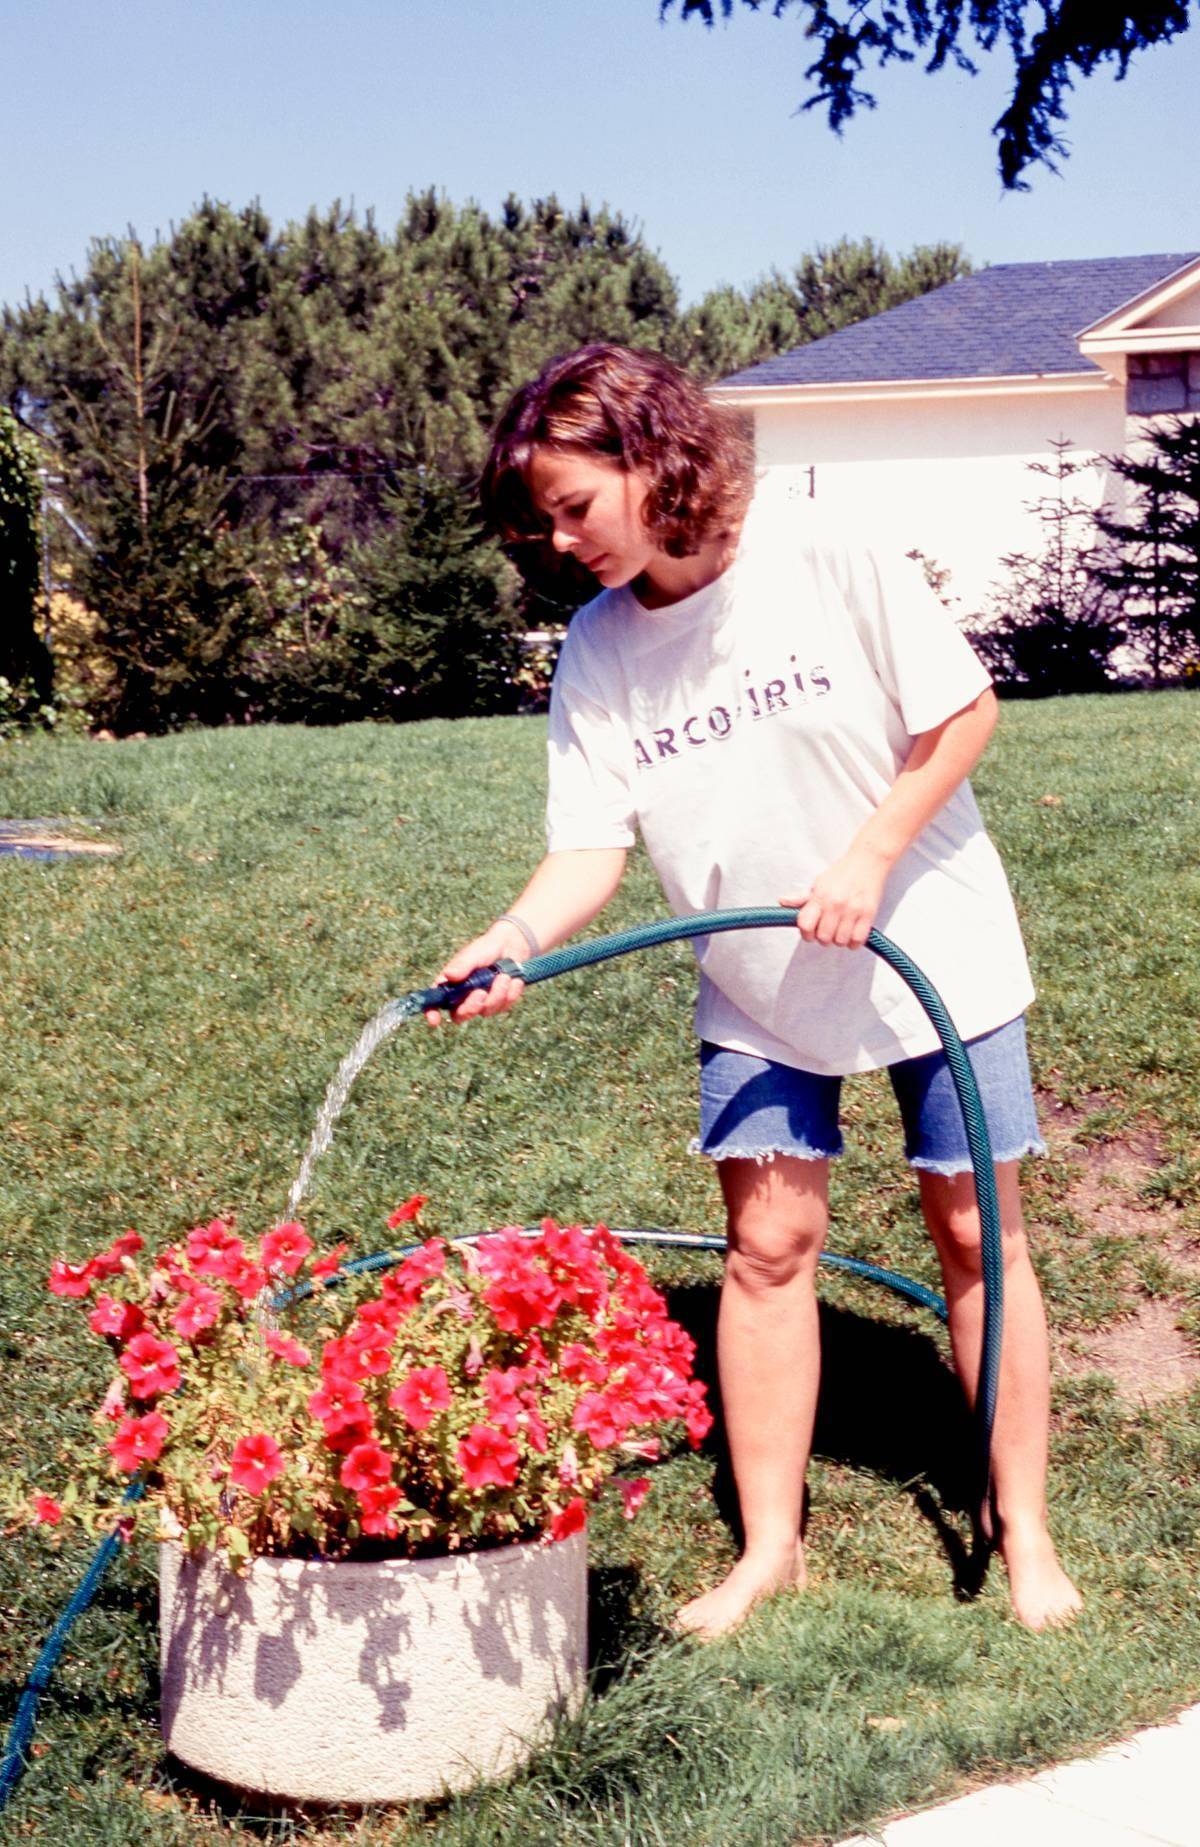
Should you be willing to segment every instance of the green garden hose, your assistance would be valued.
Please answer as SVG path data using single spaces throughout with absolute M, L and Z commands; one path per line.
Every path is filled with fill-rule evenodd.
M 991 1451 L 999 1377 L 1003 1316 L 1003 1262 L 999 1208 L 992 1152 L 982 1103 L 967 1052 L 941 997 L 926 976 L 898 946 L 874 928 L 865 945 L 893 968 L 913 991 L 940 1036 L 963 1115 L 980 1218 L 984 1309 L 983 1337 L 974 1409 L 978 1441 L 979 1538 L 997 1532 L 992 1496 Z M 476 970 L 460 984 L 440 984 L 391 1003 L 406 1014 L 433 1009 L 452 1009 L 472 992 L 489 987 L 501 971 L 531 984 L 658 944 L 737 930 L 770 927 L 795 928 L 796 909 L 777 905 L 769 908 L 734 909 L 670 918 L 550 951 L 522 963 L 507 960 Z

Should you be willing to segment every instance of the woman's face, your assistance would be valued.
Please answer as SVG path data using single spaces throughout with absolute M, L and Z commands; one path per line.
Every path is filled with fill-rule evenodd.
M 530 463 L 529 484 L 534 504 L 550 525 L 552 544 L 557 552 L 573 554 L 607 589 L 621 587 L 641 576 L 658 554 L 658 547 L 642 521 L 642 509 L 650 489 L 646 477 L 581 450 L 537 447 Z

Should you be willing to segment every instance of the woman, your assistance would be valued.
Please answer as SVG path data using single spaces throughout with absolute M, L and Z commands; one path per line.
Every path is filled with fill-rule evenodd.
M 700 943 L 701 1151 L 716 1162 L 727 1213 L 728 1254 L 717 1329 L 721 1393 L 745 1536 L 744 1553 L 724 1581 L 680 1610 L 679 1627 L 708 1638 L 734 1627 L 758 1598 L 806 1579 L 800 1520 L 820 1367 L 814 1273 L 826 1233 L 829 1162 L 841 1149 L 837 1102 L 843 1073 L 888 1066 L 945 1283 L 955 1364 L 969 1395 L 977 1378 L 982 1332 L 980 1234 L 970 1162 L 953 1086 L 933 1028 L 906 986 L 876 957 L 859 953 L 873 923 L 893 935 L 938 986 L 972 1055 L 996 1154 L 1005 1254 L 1005 1333 L 992 1457 L 1003 1553 L 1016 1617 L 1033 1630 L 1070 1620 L 1081 1600 L 1053 1552 L 1044 1502 L 1050 1384 L 1044 1312 L 1022 1233 L 1017 1159 L 1040 1148 L 1021 1019 L 1033 992 L 1008 887 L 965 780 L 991 735 L 997 710 L 986 672 L 915 571 L 837 538 L 812 506 L 754 486 L 749 452 L 736 426 L 678 369 L 654 355 L 598 344 L 555 361 L 517 393 L 499 422 L 482 482 L 485 511 L 506 539 L 544 538 L 591 570 L 602 592 L 573 619 L 556 676 L 551 709 L 548 852 L 509 911 L 447 961 L 442 980 L 558 945 L 598 915 L 615 892 L 638 829 L 675 913 L 780 902 L 798 907 L 797 932 L 725 933 Z M 504 976 L 454 1010 L 459 1022 L 512 1007 L 522 983 Z

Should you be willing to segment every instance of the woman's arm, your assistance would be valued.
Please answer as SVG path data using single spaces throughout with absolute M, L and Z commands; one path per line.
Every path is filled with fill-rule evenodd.
M 856 835 L 847 853 L 821 874 L 808 891 L 780 902 L 799 906 L 797 925 L 804 940 L 853 948 L 863 945 L 878 910 L 886 880 L 896 861 L 976 765 L 992 733 L 997 719 L 997 699 L 988 687 L 972 703 L 930 731 L 920 734 L 888 795 Z
M 510 910 L 523 919 L 543 951 L 557 946 L 587 924 L 607 905 L 620 884 L 628 851 L 619 847 L 560 851 L 547 854 Z M 502 958 L 528 959 L 530 947 L 521 931 L 511 922 L 498 922 L 454 954 L 437 977 L 438 982 L 462 981 L 477 968 L 489 966 Z M 525 985 L 519 980 L 501 973 L 488 991 L 479 990 L 467 997 L 450 1015 L 455 1022 L 502 1012 L 517 1002 Z M 433 1010 L 425 1015 L 431 1026 L 439 1023 L 441 1014 Z

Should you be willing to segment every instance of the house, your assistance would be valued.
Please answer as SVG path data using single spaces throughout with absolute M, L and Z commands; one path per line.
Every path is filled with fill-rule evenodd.
M 1046 490 L 1028 464 L 1052 460 L 1051 441 L 1065 438 L 1071 455 L 1086 465 L 1071 487 L 1094 504 L 1120 499 L 1121 484 L 1102 459 L 1132 448 L 1155 418 L 1200 411 L 1200 253 L 997 265 L 722 380 L 713 396 L 753 413 L 759 464 L 789 480 L 791 490 L 827 504 L 842 517 L 919 553 L 950 575 L 947 589 L 965 614 L 979 608 L 1006 552 L 1038 546 L 1038 528 L 1028 503 Z

